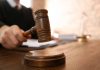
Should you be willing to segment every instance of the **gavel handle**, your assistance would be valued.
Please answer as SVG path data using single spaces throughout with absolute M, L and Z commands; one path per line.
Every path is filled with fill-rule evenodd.
M 24 36 L 26 37 L 31 34 L 36 30 L 36 27 L 35 26 L 31 28 L 23 33 Z

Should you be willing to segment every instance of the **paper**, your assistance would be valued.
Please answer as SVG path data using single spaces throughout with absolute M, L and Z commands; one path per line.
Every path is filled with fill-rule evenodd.
M 58 44 L 57 43 L 55 40 L 52 40 L 48 42 L 39 43 L 37 39 L 29 39 L 21 45 L 23 45 L 24 46 L 33 47 L 37 47 L 46 46 L 44 47 L 48 46 L 46 47 L 50 46 L 54 46 Z

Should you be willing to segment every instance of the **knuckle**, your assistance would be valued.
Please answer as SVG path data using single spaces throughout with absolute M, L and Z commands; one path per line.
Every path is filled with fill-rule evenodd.
M 20 28 L 16 25 L 12 25 L 11 28 L 18 29 Z
M 9 33 L 13 30 L 7 29 L 2 33 L 5 35 L 9 35 Z

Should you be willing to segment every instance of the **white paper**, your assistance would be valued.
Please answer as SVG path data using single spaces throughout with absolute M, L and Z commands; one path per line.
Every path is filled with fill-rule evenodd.
M 25 43 L 24 41 L 22 45 L 24 46 L 33 47 L 39 47 L 43 45 L 48 45 L 52 44 L 56 44 L 58 43 L 54 40 L 47 42 L 39 43 L 37 39 L 28 39 Z

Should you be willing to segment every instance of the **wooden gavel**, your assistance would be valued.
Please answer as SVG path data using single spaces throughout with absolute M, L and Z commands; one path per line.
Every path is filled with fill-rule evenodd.
M 41 51 L 43 50 L 36 51 L 38 50 L 34 51 L 33 49 L 33 52 L 30 52 L 25 55 L 24 60 L 24 64 L 29 65 L 27 66 L 42 67 L 56 66 L 61 65 L 65 63 L 65 57 L 64 53 L 58 53 L 55 49 L 54 51 L 50 50 L 52 51 L 49 50 L 45 51 L 47 50 Z M 28 35 L 33 33 L 35 29 L 37 32 L 38 38 L 38 42 L 46 42 L 51 40 L 51 36 L 50 27 L 49 20 L 47 15 L 48 11 L 44 9 L 41 9 L 35 12 L 35 20 L 36 24 L 35 27 L 33 27 L 25 32 L 24 31 L 24 36 L 28 36 Z M 52 53 L 53 52 L 55 53 Z
M 33 33 L 34 31 L 34 29 L 37 33 L 38 37 L 38 42 L 46 42 L 51 40 L 51 34 L 49 21 L 48 14 L 47 16 L 48 11 L 45 9 L 41 9 L 37 11 L 36 11 L 34 16 L 36 25 L 22 34 L 25 34 L 23 35 L 27 37 L 28 35 Z

